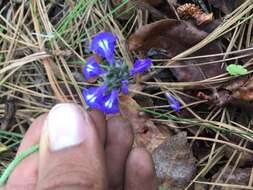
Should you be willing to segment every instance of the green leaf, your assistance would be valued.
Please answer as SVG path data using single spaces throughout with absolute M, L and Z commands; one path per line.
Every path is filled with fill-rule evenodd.
M 243 67 L 244 66 L 233 64 L 231 64 L 225 69 L 230 73 L 228 74 L 236 76 L 240 75 L 244 75 L 248 74 L 248 70 Z
M 166 188 L 161 186 L 160 185 L 159 190 L 166 190 Z

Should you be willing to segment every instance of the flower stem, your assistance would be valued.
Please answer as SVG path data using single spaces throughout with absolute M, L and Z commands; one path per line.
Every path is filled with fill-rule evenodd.
M 37 144 L 32 146 L 18 155 L 17 155 L 15 159 L 10 163 L 2 174 L 0 178 L 0 187 L 4 185 L 11 174 L 12 172 L 21 161 L 27 157 L 35 152 L 37 152 L 39 149 L 39 144 Z

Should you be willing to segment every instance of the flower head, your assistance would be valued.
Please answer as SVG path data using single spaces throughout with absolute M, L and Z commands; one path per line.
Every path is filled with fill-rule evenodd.
M 181 107 L 180 103 L 171 93 L 167 92 L 166 91 L 165 95 L 167 99 L 170 104 L 172 109 L 177 112 L 179 112 Z
M 128 66 L 122 59 L 115 60 L 114 56 L 115 44 L 117 39 L 112 33 L 108 32 L 101 32 L 94 37 L 91 42 L 90 49 L 103 58 L 105 58 L 103 64 L 108 63 L 110 64 L 102 68 L 100 64 L 97 63 L 94 57 L 89 58 L 83 70 L 86 79 L 99 76 L 103 79 L 103 84 L 99 87 L 92 87 L 88 89 L 83 89 L 83 96 L 86 103 L 91 108 L 99 110 L 106 114 L 113 114 L 119 112 L 119 99 L 118 97 L 120 92 L 124 94 L 128 94 L 128 90 L 129 80 L 133 75 L 147 71 L 150 67 L 152 63 L 152 60 L 148 58 L 146 59 L 140 59 L 136 60 L 130 72 Z
M 107 114 L 113 114 L 119 112 L 119 104 L 118 95 L 118 91 L 117 89 L 113 89 L 109 94 L 103 97 L 103 99 L 101 107 L 101 111 Z
M 96 77 L 106 72 L 101 68 L 101 67 L 96 61 L 94 57 L 90 57 L 87 61 L 87 62 L 84 67 L 83 70 L 84 75 L 86 78 L 88 80 L 93 77 Z
M 112 33 L 108 32 L 102 32 L 98 34 L 92 39 L 92 40 L 91 44 L 90 49 L 102 57 L 106 59 L 109 63 L 113 64 L 114 62 L 114 55 L 115 43 L 117 39 Z
M 105 92 L 107 87 L 105 86 L 107 85 L 103 85 L 99 87 L 91 87 L 88 89 L 85 88 L 83 91 L 83 96 L 85 101 L 88 106 L 94 109 L 99 109 L 100 111 L 101 107 L 101 101 Z
M 152 60 L 149 58 L 145 58 L 147 59 L 137 59 L 134 64 L 130 72 L 131 75 L 133 75 L 137 73 L 141 73 L 147 71 L 150 67 L 152 63 Z

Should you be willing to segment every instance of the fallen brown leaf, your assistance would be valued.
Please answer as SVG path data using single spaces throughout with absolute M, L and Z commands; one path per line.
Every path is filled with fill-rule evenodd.
M 141 27 L 133 34 L 129 37 L 128 41 L 129 51 L 141 51 L 145 54 L 152 48 L 163 49 L 167 50 L 169 54 L 168 57 L 171 57 L 187 49 L 193 45 L 197 43 L 202 39 L 207 36 L 207 33 L 199 30 L 189 23 L 172 19 L 162 19 L 164 20 L 157 21 L 150 24 L 145 25 Z
M 187 141 L 186 135 L 185 131 L 174 136 L 168 138 L 158 147 L 154 151 L 152 155 L 155 165 L 157 176 L 159 181 L 166 189 L 181 190 L 185 188 L 189 183 L 192 178 L 195 174 L 196 168 L 196 160 L 193 155 L 191 148 Z
M 167 58 L 171 58 L 184 51 L 196 44 L 206 37 L 208 33 L 197 28 L 190 23 L 185 21 L 180 21 L 172 19 L 165 19 L 149 24 L 145 25 L 140 28 L 132 35 L 129 37 L 128 44 L 130 51 L 138 51 L 145 55 L 151 48 L 161 50 L 165 53 Z M 210 62 L 218 60 L 220 57 L 210 57 L 199 59 L 180 61 L 175 62 L 170 65 L 179 66 L 185 66 L 183 67 L 176 67 L 171 69 L 174 76 L 178 81 L 185 82 L 197 81 L 216 76 L 222 74 L 225 68 L 221 67 L 221 63 L 215 63 L 197 66 L 194 66 L 197 64 Z M 191 56 L 197 56 L 213 54 L 221 53 L 221 49 L 218 42 L 213 42 L 196 52 Z
M 160 131 L 157 127 L 150 119 L 147 115 L 139 110 L 140 106 L 138 105 L 134 99 L 128 96 L 121 96 L 120 99 L 121 104 L 120 107 L 120 111 L 123 117 L 127 118 L 131 124 L 132 125 L 135 137 L 135 145 L 140 146 L 144 146 L 148 151 L 152 152 L 156 147 L 162 143 L 165 138 L 166 135 L 160 132 Z

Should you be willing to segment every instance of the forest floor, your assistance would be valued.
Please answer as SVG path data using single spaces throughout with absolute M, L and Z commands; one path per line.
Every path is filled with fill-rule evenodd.
M 82 70 L 87 60 L 93 53 L 89 50 L 89 45 L 95 35 L 107 30 L 117 36 L 115 59 L 121 60 L 131 68 L 136 58 L 151 58 L 153 63 L 148 71 L 129 80 L 129 95 L 120 95 L 120 114 L 131 122 L 135 135 L 135 146 L 145 146 L 151 153 L 154 160 L 161 189 L 179 190 L 183 189 L 214 190 L 253 189 L 253 130 L 252 126 L 253 106 L 253 66 L 253 0 L 112 0 L 84 0 L 74 1 L 56 0 L 52 1 L 34 0 L 0 0 L 0 115 L 1 119 L 0 132 L 0 168 L 2 172 L 13 159 L 24 134 L 36 117 L 50 110 L 58 102 L 75 102 L 87 108 L 82 92 L 84 88 L 97 85 L 100 80 L 85 80 Z

